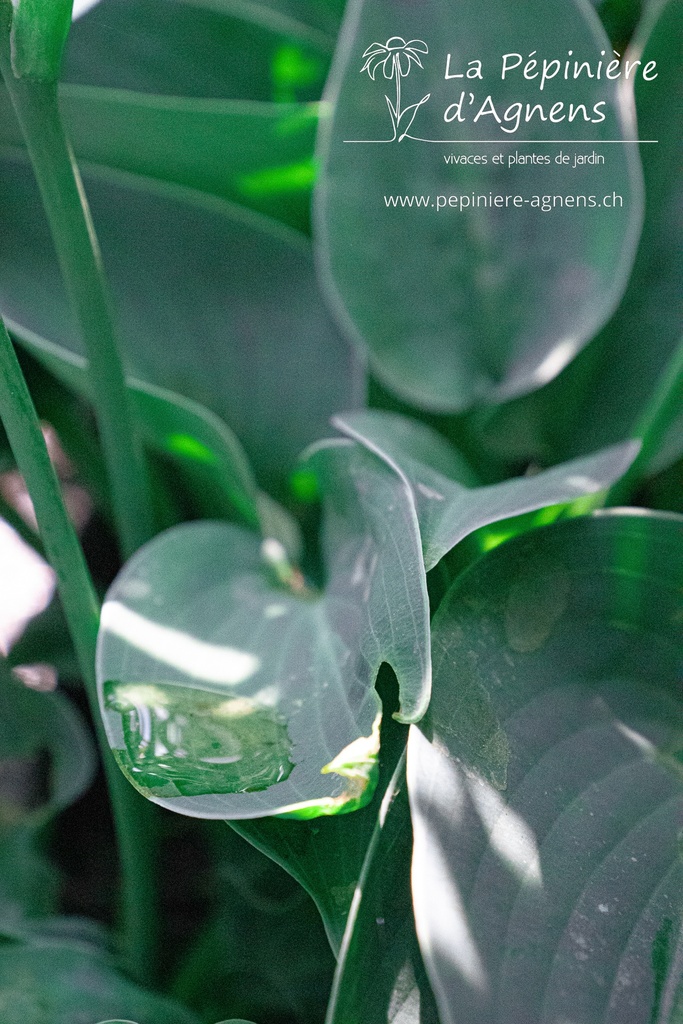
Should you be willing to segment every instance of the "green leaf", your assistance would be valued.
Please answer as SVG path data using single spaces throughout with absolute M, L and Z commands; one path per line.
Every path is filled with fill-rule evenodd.
M 359 880 L 343 943 L 328 1009 L 327 1024 L 345 1024 L 350 1021 L 361 1021 L 365 1024 L 439 1024 L 434 1001 L 426 980 L 415 933 L 410 888 L 410 858 L 412 834 L 405 778 L 405 753 L 384 796 Z
M 500 0 L 488 5 L 485 19 L 476 0 L 452 4 L 436 0 L 397 13 L 391 0 L 351 0 L 327 96 L 334 114 L 321 124 L 319 155 L 323 166 L 316 197 L 319 252 L 325 286 L 336 315 L 358 345 L 369 352 L 374 373 L 394 392 L 422 408 L 444 412 L 461 411 L 482 400 L 510 398 L 536 389 L 559 373 L 611 315 L 625 287 L 641 225 L 642 201 L 638 155 L 622 125 L 630 123 L 629 99 L 615 82 L 581 76 L 576 80 L 526 80 L 520 67 L 502 79 L 502 54 L 536 52 L 538 59 L 557 52 L 557 42 L 595 67 L 610 44 L 589 7 L 572 3 L 548 5 L 541 0 L 516 6 Z M 418 111 L 407 138 L 392 139 L 385 94 L 392 101 L 400 80 L 402 102 L 430 94 Z M 536 114 L 511 134 L 514 121 L 498 124 L 490 113 L 473 121 L 489 94 L 500 118 L 516 103 L 543 106 L 545 122 Z M 413 62 L 397 80 L 383 44 L 397 33 L 416 44 L 421 66 Z M 540 196 L 613 196 L 623 196 L 623 207 L 565 205 L 543 212 Z M 549 110 L 562 101 L 565 117 L 571 104 L 584 104 L 590 118 L 597 103 L 599 123 L 587 123 L 581 110 L 575 120 L 551 124 Z M 559 165 L 554 158 L 559 152 L 603 155 L 605 164 Z M 451 74 L 465 74 L 468 60 L 482 60 L 482 80 L 444 78 L 449 54 Z M 444 123 L 444 114 L 465 92 L 463 122 Z M 488 196 L 522 196 L 520 207 L 489 207 Z M 451 156 L 482 156 L 481 163 L 454 166 L 445 161 Z M 536 153 L 550 159 L 548 165 L 509 161 Z M 417 198 L 412 208 L 392 208 L 391 197 Z M 450 196 L 469 198 L 468 208 L 448 206 Z M 365 49 L 375 39 L 382 52 Z M 503 153 L 503 163 L 492 163 L 497 152 Z
M 412 707 L 429 676 L 428 606 L 413 510 L 397 488 L 394 472 L 358 445 L 342 440 L 320 448 L 309 458 L 327 496 L 326 587 L 321 595 L 309 590 L 298 572 L 289 566 L 281 548 L 233 526 L 207 523 L 175 528 L 143 548 L 126 566 L 109 591 L 103 610 L 99 642 L 98 677 L 106 726 L 111 746 L 128 777 L 145 795 L 173 809 L 205 818 L 249 818 L 284 812 L 306 817 L 352 810 L 370 800 L 375 783 L 381 705 L 372 685 L 384 660 L 395 669 L 401 689 L 403 714 Z
M 642 15 L 643 7 L 643 0 L 591 0 L 597 11 L 608 35 L 614 46 L 621 54 L 631 38 Z
M 87 953 L 75 946 L 40 946 L 4 945 L 0 947 L 0 1015 L 5 1024 L 76 1024 L 131 1013 L 147 1024 L 197 1024 L 197 1018 L 177 1004 L 142 989 L 116 973 L 106 958 Z
M 67 131 L 78 161 L 110 167 L 196 189 L 264 213 L 305 232 L 309 230 L 309 210 L 315 170 L 313 154 L 318 108 L 314 104 L 274 104 L 151 95 L 127 91 L 67 85 L 60 90 L 60 103 Z M 0 89 L 0 145 L 24 146 L 6 93 Z
M 602 491 L 628 468 L 638 451 L 638 443 L 628 443 L 536 474 L 478 488 L 473 474 L 460 455 L 438 434 L 422 424 L 394 414 L 368 411 L 336 416 L 333 421 L 338 428 L 381 458 L 394 469 L 409 489 L 419 523 L 425 568 L 428 572 L 454 547 L 473 531 L 497 521 Z
M 351 809 L 369 800 L 374 782 L 379 706 L 372 688 L 381 663 L 390 663 L 399 680 L 401 722 L 419 720 L 428 706 L 431 684 L 426 568 L 476 526 L 543 504 L 606 486 L 631 458 L 633 451 L 612 452 L 538 477 L 497 487 L 492 501 L 484 490 L 471 492 L 402 452 L 404 471 L 378 446 L 367 452 L 356 442 L 342 441 L 320 446 L 307 461 L 326 496 L 326 586 L 321 596 L 310 592 L 282 555 L 246 532 L 212 523 L 171 530 L 141 551 L 122 572 L 109 593 L 102 617 L 98 674 L 110 742 L 127 776 L 145 795 L 182 812 L 209 817 L 252 818 L 280 812 L 308 816 Z M 406 436 L 406 450 L 423 454 L 433 440 L 431 431 L 395 417 L 372 414 L 352 420 L 366 443 L 374 425 L 382 438 Z M 438 464 L 442 469 L 450 454 L 444 441 Z
M 149 385 L 169 390 L 205 407 L 229 425 L 243 445 L 260 481 L 276 492 L 285 492 L 288 474 L 300 450 L 323 433 L 331 413 L 362 400 L 364 385 L 359 364 L 324 312 L 314 274 L 310 248 L 302 235 L 208 196 L 110 171 L 85 180 L 115 300 L 128 375 Z M 55 373 L 62 359 L 64 380 L 79 388 L 84 385 L 80 347 L 49 236 L 27 165 L 20 157 L 1 164 L 0 216 L 3 226 L 3 245 L 0 254 L 0 306 L 15 336 Z M 219 431 L 215 421 L 194 439 L 205 445 L 206 430 Z
M 570 520 L 518 537 L 485 556 L 456 581 L 433 621 L 434 695 L 427 719 L 411 731 L 408 747 L 408 782 L 414 832 L 413 893 L 418 936 L 443 1023 L 563 1021 L 644 1024 L 677 1020 L 680 1012 L 681 856 L 683 713 L 679 680 L 683 518 L 635 512 Z
M 200 501 L 211 503 L 211 491 L 216 492 L 222 504 L 221 516 L 233 510 L 247 525 L 257 525 L 262 517 L 258 512 L 263 497 L 258 491 L 246 457 L 236 437 L 219 417 L 200 405 L 168 390 L 127 377 L 134 411 L 147 445 L 177 464 L 184 477 L 188 479 Z M 13 334 L 55 378 L 74 392 L 92 401 L 87 374 L 87 361 L 82 357 L 9 320 Z
M 57 880 L 53 870 L 40 851 L 40 838 L 45 827 L 58 813 L 76 800 L 90 786 L 95 768 L 94 753 L 89 735 L 80 716 L 61 693 L 40 693 L 30 690 L 13 677 L 3 657 L 0 661 L 0 917 L 6 921 L 49 912 L 55 907 Z
M 276 11 L 269 16 L 269 5 L 256 2 L 198 2 L 178 0 L 107 0 L 74 24 L 67 49 L 64 71 L 64 81 L 174 96 L 295 102 L 319 99 L 334 44 L 334 37 L 296 17 L 278 16 Z
M 677 1 L 652 3 L 626 58 L 657 62 L 657 78 L 649 82 L 636 82 L 636 101 L 640 137 L 659 140 L 656 145 L 641 145 L 646 194 L 646 214 L 640 243 L 628 288 L 616 313 L 588 348 L 548 387 L 485 416 L 480 433 L 482 441 L 507 457 L 558 461 L 631 436 L 677 348 L 681 332 L 683 281 L 683 248 L 680 243 L 683 226 L 683 185 L 679 171 L 683 154 L 679 128 L 683 115 L 683 85 L 677 72 L 678 43 L 683 31 L 683 13 Z M 664 464 L 671 464 L 683 451 L 683 432 L 679 421 L 665 446 Z

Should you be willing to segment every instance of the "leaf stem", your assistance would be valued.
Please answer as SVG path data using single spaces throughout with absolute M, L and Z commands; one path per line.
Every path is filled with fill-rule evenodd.
M 66 511 L 57 477 L 51 462 L 35 409 L 10 339 L 0 319 L 0 414 L 18 467 L 23 476 L 33 503 L 43 545 L 57 577 L 59 592 L 83 677 L 102 756 L 111 800 L 120 856 L 122 884 L 122 925 L 126 963 L 131 973 L 142 979 L 148 972 L 152 955 L 155 923 L 150 908 L 154 887 L 154 867 L 145 838 L 150 829 L 149 816 L 151 809 L 127 782 L 117 766 L 106 739 L 100 713 L 95 674 L 95 653 L 100 611 L 99 603 L 77 535 Z
M 683 409 L 683 338 L 664 371 L 654 394 L 634 428 L 633 436 L 642 440 L 640 452 L 626 473 L 612 486 L 607 495 L 605 505 L 610 506 L 627 505 L 631 499 L 652 461 L 659 451 L 669 429 Z
M 87 353 L 98 426 L 109 477 L 118 532 L 123 554 L 127 557 L 153 535 L 152 506 L 142 445 L 136 433 L 117 342 L 101 256 L 85 194 L 73 153 L 65 135 L 58 104 L 57 83 L 27 78 L 16 78 L 12 68 L 10 48 L 11 6 L 0 2 L 0 68 L 25 139 L 49 223 L 62 273 Z
M 396 105 L 397 133 L 401 117 L 401 77 L 400 62 L 398 54 L 395 54 L 393 58 L 395 74 L 396 76 Z

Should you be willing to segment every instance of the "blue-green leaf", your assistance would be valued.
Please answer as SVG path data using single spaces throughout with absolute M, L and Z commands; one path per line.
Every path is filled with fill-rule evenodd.
M 212 411 L 234 431 L 253 465 L 260 483 L 276 493 L 285 491 L 288 474 L 301 450 L 324 433 L 330 414 L 363 401 L 364 371 L 325 313 L 315 278 L 309 242 L 301 234 L 209 196 L 105 169 L 85 181 L 117 309 L 124 360 L 129 376 L 175 393 Z M 14 334 L 44 360 L 46 347 L 36 343 L 36 336 L 52 342 L 51 356 L 60 356 L 71 371 L 82 352 L 35 187 L 23 156 L 0 163 L 0 219 L 4 228 L 0 258 L 0 306 Z M 73 373 L 70 378 L 75 386 L 85 381 Z
M 408 782 L 414 830 L 413 897 L 420 944 L 443 1024 L 536 1024 L 565 1021 L 587 1024 L 672 1024 L 681 1014 L 680 940 L 682 923 L 680 833 L 683 822 L 683 704 L 680 691 L 683 518 L 635 511 L 570 520 L 517 537 L 485 556 L 458 579 L 437 612 L 433 627 L 434 695 L 426 721 L 412 728 L 408 746 Z
M 680 339 L 683 314 L 683 181 L 680 174 L 683 152 L 679 123 L 683 120 L 683 83 L 677 69 L 680 40 L 683 30 L 683 13 L 679 0 L 659 0 L 649 6 L 626 58 L 657 63 L 657 78 L 648 82 L 637 80 L 635 90 L 640 136 L 658 142 L 640 146 L 646 193 L 645 221 L 629 285 L 615 314 L 586 350 L 551 384 L 532 395 L 484 413 L 478 427 L 479 442 L 510 459 L 559 461 L 632 436 L 676 350 Z M 683 427 L 680 421 L 673 428 L 652 467 L 654 471 L 674 462 L 683 451 Z
M 404 754 L 383 798 L 356 890 L 343 942 L 328 1009 L 327 1024 L 345 1024 L 349 1021 L 361 1021 L 365 1024 L 439 1024 L 432 994 L 425 976 L 415 932 L 410 887 L 410 857 L 412 833 L 405 777 L 405 758 Z
M 325 557 L 327 577 L 322 594 L 311 591 L 275 545 L 235 528 L 209 523 L 176 528 L 145 547 L 125 568 L 108 594 L 103 613 L 98 672 L 109 739 L 128 777 L 148 796 L 186 813 L 210 817 L 251 818 L 275 813 L 332 814 L 365 803 L 371 796 L 378 742 L 379 705 L 373 686 L 381 663 L 391 664 L 399 681 L 401 722 L 420 720 L 430 700 L 431 672 L 426 569 L 461 538 L 485 522 L 606 486 L 629 461 L 633 451 L 612 452 L 539 477 L 490 488 L 470 490 L 440 474 L 450 457 L 446 445 L 435 447 L 439 469 L 414 459 L 416 453 L 424 457 L 433 436 L 425 427 L 378 414 L 368 414 L 344 425 L 371 450 L 354 441 L 329 442 L 312 451 L 307 463 L 326 499 Z M 386 453 L 400 451 L 401 467 Z M 374 427 L 382 441 L 370 441 Z
M 638 443 L 629 442 L 530 476 L 522 477 L 485 487 L 477 486 L 473 472 L 443 438 L 426 426 L 393 414 L 370 411 L 335 417 L 337 427 L 375 453 L 399 473 L 410 492 L 419 523 L 425 568 L 431 570 L 442 557 L 473 531 L 497 521 L 602 491 L 621 476 L 637 455 Z
M 642 221 L 640 166 L 633 140 L 630 96 L 615 80 L 597 79 L 597 64 L 611 47 L 597 18 L 584 3 L 531 1 L 521 5 L 498 0 L 488 4 L 485 19 L 476 0 L 435 0 L 397 7 L 391 0 L 350 0 L 327 95 L 331 115 L 321 122 L 320 149 L 322 168 L 316 199 L 319 256 L 329 302 L 351 338 L 370 355 L 371 365 L 381 381 L 406 400 L 433 411 L 461 411 L 484 399 L 504 399 L 534 390 L 559 374 L 611 315 L 625 287 Z M 540 88 L 542 62 L 561 56 L 588 62 L 593 72 L 566 81 L 558 72 Z M 406 124 L 389 111 L 425 96 L 405 138 Z M 466 72 L 475 59 L 482 62 L 481 80 Z M 503 54 L 510 54 L 516 69 L 502 74 Z M 523 70 L 529 57 L 540 62 L 525 78 Z M 476 162 L 450 164 L 450 157 Z M 569 163 L 556 162 L 562 150 Z M 588 162 L 574 163 L 575 152 Z
M 60 104 L 67 132 L 79 161 L 118 169 L 192 188 L 261 212 L 305 232 L 309 231 L 309 210 L 315 171 L 313 155 L 318 104 L 277 104 L 158 95 L 67 84 L 60 91 Z M 23 140 L 5 90 L 0 89 L 0 146 L 23 146 Z
M 191 524 L 171 530 L 144 547 L 123 570 L 109 592 L 103 609 L 97 672 L 109 742 L 128 777 L 149 798 L 184 813 L 217 818 L 249 818 L 289 812 L 305 817 L 350 810 L 370 800 L 375 783 L 381 707 L 373 686 L 381 663 L 387 661 L 399 677 L 404 715 L 421 695 L 430 676 L 428 603 L 414 511 L 393 471 L 357 444 L 341 441 L 320 448 L 309 457 L 327 499 L 326 550 L 327 580 L 322 594 L 311 591 L 279 545 L 225 524 Z

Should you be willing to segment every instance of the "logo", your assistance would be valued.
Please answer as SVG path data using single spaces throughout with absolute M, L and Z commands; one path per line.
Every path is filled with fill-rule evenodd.
M 388 142 L 403 141 L 408 135 L 419 108 L 431 97 L 429 92 L 418 102 L 402 107 L 402 80 L 407 78 L 414 64 L 423 70 L 420 55 L 428 54 L 428 46 L 423 40 L 414 39 L 407 42 L 401 37 L 395 36 L 390 38 L 383 44 L 375 42 L 370 45 L 363 54 L 365 61 L 361 69 L 361 74 L 367 71 L 370 78 L 375 81 L 378 70 L 382 67 L 384 79 L 388 81 L 395 80 L 395 101 L 385 94 L 393 129 L 393 137 Z

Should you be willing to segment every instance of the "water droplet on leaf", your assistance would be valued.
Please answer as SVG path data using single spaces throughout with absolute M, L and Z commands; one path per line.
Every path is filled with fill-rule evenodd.
M 228 696 L 223 692 L 197 688 L 173 682 L 149 684 L 114 682 L 104 684 L 105 711 L 119 716 L 124 745 L 114 751 L 120 766 L 128 778 L 144 795 L 152 797 L 192 796 L 262 791 L 287 778 L 292 770 L 291 745 L 285 722 L 273 709 L 249 698 Z

